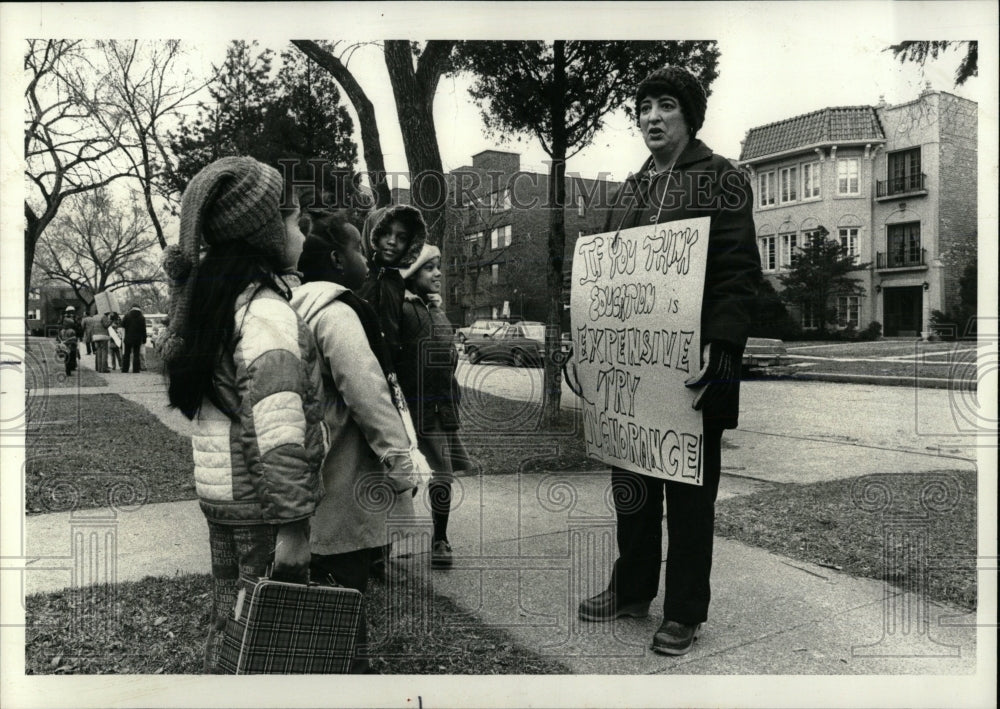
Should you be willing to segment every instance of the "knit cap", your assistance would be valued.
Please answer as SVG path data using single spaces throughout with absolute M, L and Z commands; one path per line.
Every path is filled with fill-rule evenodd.
M 206 247 L 241 242 L 257 248 L 277 263 L 283 255 L 286 239 L 283 217 L 279 210 L 284 192 L 283 177 L 277 170 L 249 157 L 225 157 L 206 166 L 189 183 L 182 197 L 179 241 L 164 251 L 162 265 L 170 280 L 169 331 L 161 351 L 167 362 L 183 351 L 185 335 L 201 254 Z
M 409 278 L 413 275 L 425 264 L 432 259 L 441 256 L 440 249 L 436 246 L 425 243 L 422 247 L 420 253 L 411 265 L 400 272 L 401 276 L 405 280 Z
M 707 96 L 701 84 L 695 76 L 685 69 L 674 66 L 668 66 L 654 71 L 641 81 L 637 89 L 635 103 L 636 115 L 639 116 L 639 107 L 643 99 L 647 97 L 666 93 L 677 99 L 690 130 L 692 139 L 703 125 L 707 104 Z
M 368 215 L 364 223 L 362 231 L 362 247 L 369 262 L 373 266 L 377 265 L 374 259 L 376 238 L 389 230 L 392 221 L 401 221 L 405 226 L 411 237 L 409 248 L 400 258 L 398 262 L 394 267 L 403 269 L 412 264 L 419 254 L 426 238 L 427 228 L 420 211 L 414 207 L 407 205 L 393 205 L 378 209 Z

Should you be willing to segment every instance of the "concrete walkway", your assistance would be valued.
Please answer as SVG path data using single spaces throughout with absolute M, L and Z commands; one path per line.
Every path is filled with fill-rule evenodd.
M 578 601 L 604 588 L 614 557 L 614 520 L 607 472 L 460 477 L 449 532 L 458 559 L 451 571 L 429 571 L 426 517 L 400 532 L 416 532 L 397 545 L 396 584 L 419 602 L 421 589 L 434 588 L 486 622 L 502 628 L 527 647 L 561 661 L 574 673 L 635 674 L 967 674 L 976 670 L 976 617 L 926 601 L 921 596 L 723 539 L 716 539 L 711 618 L 693 652 L 679 659 L 659 656 L 647 648 L 661 617 L 662 597 L 653 602 L 650 617 L 607 624 L 582 623 L 575 615 Z M 97 574 L 104 580 L 125 581 L 151 576 L 209 572 L 207 530 L 196 501 L 146 505 L 136 510 L 93 510 L 28 517 L 24 529 L 24 590 L 31 593 L 86 583 Z M 918 430 L 901 436 L 898 422 L 852 427 L 844 437 L 833 439 L 799 412 L 793 422 L 772 405 L 765 414 L 747 416 L 742 431 L 726 433 L 721 498 L 747 494 L 773 482 L 804 482 L 877 473 L 974 468 L 972 449 L 949 436 L 940 437 L 954 446 L 943 454 L 938 440 L 930 449 Z M 185 419 L 166 409 L 162 378 L 152 374 L 108 374 L 108 387 L 71 390 L 62 395 L 115 393 L 143 405 L 178 433 L 186 431 Z M 784 391 L 786 397 L 806 400 L 829 417 L 831 402 L 814 393 Z M 746 410 L 760 409 L 757 394 L 772 399 L 773 391 L 747 387 Z M 839 399 L 843 412 L 858 410 L 858 401 Z M 409 578 L 431 579 L 429 584 L 407 585 Z M 803 383 L 780 382 L 768 386 L 801 387 Z M 865 398 L 870 395 L 858 390 L 850 396 Z

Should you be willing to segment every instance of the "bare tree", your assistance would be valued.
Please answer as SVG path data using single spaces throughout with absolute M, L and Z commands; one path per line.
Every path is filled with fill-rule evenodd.
M 95 293 L 162 281 L 162 274 L 154 256 L 158 255 L 157 240 L 148 215 L 138 194 L 126 203 L 114 200 L 107 189 L 99 188 L 72 197 L 65 210 L 54 221 L 39 242 L 36 265 L 40 275 L 50 281 L 61 282 L 72 287 L 78 298 L 90 306 Z
M 442 166 L 433 115 L 433 101 L 440 78 L 453 68 L 451 58 L 456 42 L 452 40 L 434 40 L 426 42 L 422 48 L 407 40 L 386 40 L 381 45 L 393 92 L 411 180 L 411 197 L 413 204 L 421 210 L 428 225 L 429 240 L 433 243 L 441 243 L 446 232 L 446 216 L 447 186 Z M 384 182 L 385 167 L 374 110 L 370 101 L 342 59 L 333 54 L 334 45 L 323 46 L 316 42 L 305 40 L 292 40 L 293 44 L 333 75 L 355 107 L 361 128 L 364 155 L 379 206 L 390 202 L 389 188 Z
M 887 47 L 884 51 L 893 53 L 893 56 L 901 62 L 913 62 L 923 67 L 928 60 L 934 61 L 942 54 L 953 49 L 958 50 L 965 49 L 965 54 L 956 70 L 954 81 L 955 86 L 962 86 L 969 78 L 978 76 L 978 41 L 904 41 Z
M 24 236 L 24 288 L 29 287 L 38 241 L 67 199 L 107 185 L 116 180 L 129 175 L 129 171 L 115 164 L 113 156 L 119 148 L 119 139 L 125 127 L 124 117 L 110 117 L 104 122 L 98 121 L 92 111 L 100 91 L 99 78 L 76 69 L 88 64 L 79 41 L 59 40 L 29 40 L 25 63 L 28 81 L 25 93 L 27 108 L 24 143 L 28 187 L 24 205 L 26 222 Z
M 171 212 L 177 211 L 179 194 L 171 187 L 177 182 L 172 177 L 173 166 L 165 134 L 171 123 L 192 103 L 191 98 L 211 82 L 212 77 L 198 83 L 187 70 L 181 71 L 178 65 L 182 54 L 180 40 L 154 41 L 112 41 L 98 41 L 107 71 L 101 94 L 96 98 L 100 103 L 92 107 L 94 114 L 109 133 L 115 136 L 122 160 L 127 163 L 129 172 L 137 179 L 144 204 L 161 250 L 168 245 L 153 197 L 165 200 Z M 123 120 L 123 130 L 112 133 L 111 127 Z

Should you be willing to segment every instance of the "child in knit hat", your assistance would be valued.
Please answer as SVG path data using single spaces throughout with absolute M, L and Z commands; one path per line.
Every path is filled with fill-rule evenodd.
M 400 337 L 403 355 L 398 369 L 399 379 L 413 416 L 420 450 L 434 471 L 428 488 L 433 522 L 431 567 L 444 568 L 452 567 L 453 553 L 447 533 L 455 472 L 475 469 L 459 435 L 459 387 L 455 375 L 458 359 L 454 344 L 454 327 L 440 306 L 441 274 L 441 253 L 437 246 L 425 244 L 415 262 L 402 272 L 407 291 L 402 310 Z
M 227 618 L 235 605 L 239 576 L 264 576 L 273 564 L 273 577 L 302 581 L 309 579 L 309 522 L 323 494 L 320 470 L 327 443 L 323 414 L 320 360 L 311 333 L 288 302 L 298 277 L 289 270 L 296 265 L 304 239 L 298 227 L 299 208 L 278 171 L 249 157 L 227 157 L 211 163 L 194 177 L 183 194 L 179 242 L 164 252 L 164 269 L 171 279 L 169 331 L 161 349 L 167 367 L 169 403 L 193 422 L 194 477 L 201 508 L 208 521 L 214 583 L 213 606 L 205 659 L 205 671 L 216 672 Z
M 387 543 L 390 519 L 412 519 L 418 471 L 429 473 L 429 468 L 417 450 L 410 417 L 398 387 L 373 308 L 350 290 L 363 285 L 368 271 L 358 230 L 346 221 L 344 213 L 324 209 L 307 211 L 309 234 L 299 263 L 303 284 L 294 290 L 291 302 L 314 334 L 323 362 L 327 422 L 331 446 L 323 465 L 323 480 L 327 494 L 318 508 L 311 527 L 312 575 L 317 580 L 332 576 L 340 584 L 366 593 L 373 558 Z M 351 673 L 368 672 L 366 617 L 362 614 Z

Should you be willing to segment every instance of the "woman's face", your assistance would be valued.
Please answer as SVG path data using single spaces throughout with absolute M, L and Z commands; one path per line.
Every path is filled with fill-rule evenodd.
M 299 226 L 299 221 L 301 214 L 297 200 L 294 205 L 294 211 L 285 217 L 284 224 L 286 236 L 284 254 L 283 252 L 284 261 L 283 266 L 287 268 L 296 268 L 303 249 L 305 238 Z
M 424 296 L 430 294 L 436 294 L 440 293 L 441 287 L 441 282 L 440 257 L 434 257 L 422 265 L 420 269 L 413 275 L 412 280 L 413 286 L 418 295 Z
M 394 266 L 410 246 L 411 236 L 402 222 L 394 219 L 390 224 L 386 232 L 376 237 L 375 242 L 375 250 L 378 261 L 385 266 Z
M 661 94 L 657 96 L 646 96 L 639 105 L 639 123 L 645 144 L 652 154 L 674 159 L 687 143 L 689 138 L 689 129 L 677 99 L 669 94 Z
M 352 225 L 346 224 L 343 229 L 349 237 L 348 241 L 342 248 L 334 250 L 331 255 L 334 263 L 338 265 L 343 273 L 341 285 L 351 289 L 360 288 L 364 283 L 368 274 L 368 265 L 362 250 L 362 242 L 360 232 Z

